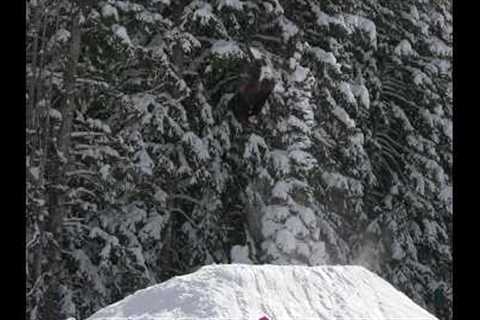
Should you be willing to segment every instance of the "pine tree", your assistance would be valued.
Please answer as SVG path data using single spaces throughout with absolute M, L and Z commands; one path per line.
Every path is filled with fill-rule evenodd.
M 84 2 L 56 0 L 27 2 L 27 119 L 27 319 L 45 319 L 71 316 L 82 318 L 136 290 L 211 263 L 361 264 L 380 274 L 411 298 L 443 319 L 451 319 L 452 151 L 452 18 L 450 1 L 425 2 L 280 0 L 256 1 L 181 1 L 153 0 Z M 258 113 L 253 118 L 242 112 L 242 89 L 263 79 L 275 84 Z

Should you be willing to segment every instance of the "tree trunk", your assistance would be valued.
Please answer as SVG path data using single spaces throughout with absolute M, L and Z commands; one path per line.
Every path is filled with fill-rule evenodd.
M 26 114 L 26 126 L 28 131 L 28 136 L 32 136 L 31 132 L 35 131 L 34 130 L 35 106 L 36 101 L 35 96 L 36 81 L 36 77 L 38 61 L 39 50 L 38 49 L 39 44 L 40 28 L 41 12 L 42 8 L 37 5 L 34 9 L 34 15 L 32 23 L 33 42 L 31 53 L 31 77 L 30 81 L 28 85 L 28 100 Z
M 66 172 L 70 164 L 70 141 L 72 127 L 74 108 L 75 85 L 77 69 L 77 65 L 81 49 L 81 37 L 80 22 L 81 10 L 76 7 L 76 11 L 73 15 L 70 50 L 66 69 L 64 73 L 64 93 L 61 111 L 62 117 L 61 128 L 52 128 L 48 149 L 49 158 L 46 165 L 48 180 L 47 192 L 49 213 L 45 229 L 46 233 L 50 235 L 50 239 L 47 252 L 49 261 L 47 274 L 50 276 L 49 287 L 47 290 L 44 313 L 49 317 L 54 317 L 59 319 L 64 316 L 61 311 L 62 286 L 66 279 L 62 274 L 64 270 L 61 253 L 63 234 L 62 226 L 64 217 L 68 215 L 68 207 L 65 200 L 68 189 L 67 185 Z

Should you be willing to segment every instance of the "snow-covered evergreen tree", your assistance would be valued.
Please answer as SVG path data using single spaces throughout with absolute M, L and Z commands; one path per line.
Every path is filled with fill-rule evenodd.
M 218 0 L 121 0 L 89 1 L 39 0 L 27 2 L 27 129 L 27 317 L 33 320 L 73 316 L 80 319 L 136 290 L 211 263 L 361 264 L 376 272 L 442 319 L 451 319 L 452 153 L 452 28 L 451 1 L 416 1 Z M 241 111 L 241 89 L 267 78 L 275 84 L 259 114 L 249 118 Z

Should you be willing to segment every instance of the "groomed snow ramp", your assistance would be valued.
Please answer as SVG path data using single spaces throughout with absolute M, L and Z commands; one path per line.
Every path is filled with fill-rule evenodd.
M 438 320 L 380 277 L 364 268 L 357 266 L 315 266 L 241 265 L 214 265 L 206 266 L 191 274 L 173 278 L 163 283 L 138 291 L 132 295 L 95 313 L 88 320 L 251 320 L 257 320 L 264 316 L 271 320 Z

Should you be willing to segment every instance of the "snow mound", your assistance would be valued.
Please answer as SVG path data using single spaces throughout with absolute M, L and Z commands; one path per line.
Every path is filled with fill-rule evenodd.
M 348 319 L 353 320 L 438 320 L 388 283 L 375 274 L 362 267 L 356 266 L 318 266 L 314 267 L 302 266 L 254 265 L 231 264 L 206 266 L 191 274 L 172 278 L 168 281 L 139 291 L 97 312 L 86 320 L 121 320 L 200 319 L 257 320 L 266 315 L 271 320 L 305 319 L 328 320 Z

